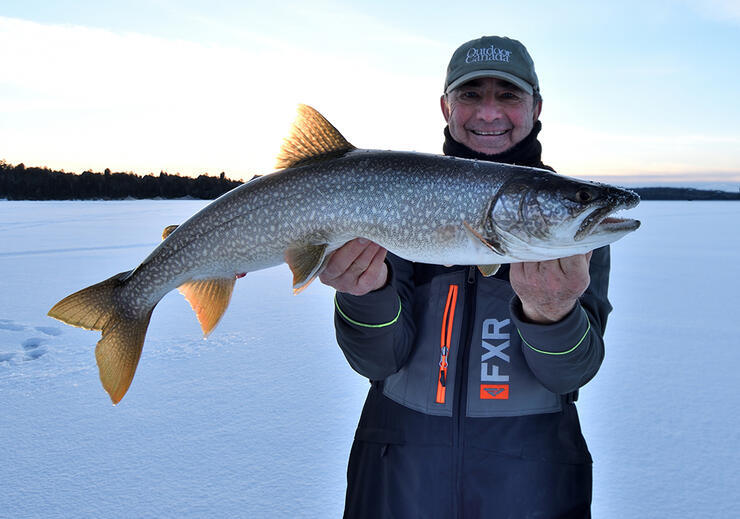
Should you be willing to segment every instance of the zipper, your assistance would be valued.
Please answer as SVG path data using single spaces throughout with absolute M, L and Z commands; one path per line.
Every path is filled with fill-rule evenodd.
M 461 351 L 458 355 L 455 382 L 455 401 L 453 405 L 453 418 L 452 441 L 453 485 L 454 493 L 452 497 L 454 517 L 462 518 L 460 506 L 462 493 L 462 479 L 461 475 L 464 447 L 463 442 L 465 413 L 466 409 L 468 383 L 466 373 L 475 316 L 475 307 L 477 287 L 476 278 L 476 266 L 469 266 L 467 274 L 465 296 L 465 304 L 463 308 L 467 309 L 463 316 L 463 325 L 460 343 Z
M 458 284 L 449 284 L 448 294 L 443 315 L 441 329 L 439 370 L 437 380 L 437 390 L 435 402 L 440 404 L 444 404 L 446 399 L 447 375 L 448 371 L 448 356 L 450 352 L 451 337 L 453 328 L 458 291 Z

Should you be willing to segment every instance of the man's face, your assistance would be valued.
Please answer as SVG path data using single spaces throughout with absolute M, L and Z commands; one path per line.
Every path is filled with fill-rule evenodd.
M 534 97 L 509 82 L 495 78 L 481 78 L 467 82 L 441 98 L 442 111 L 452 136 L 456 141 L 478 152 L 486 154 L 497 154 L 506 151 L 525 138 L 531 131 L 540 114 L 541 102 L 534 105 Z

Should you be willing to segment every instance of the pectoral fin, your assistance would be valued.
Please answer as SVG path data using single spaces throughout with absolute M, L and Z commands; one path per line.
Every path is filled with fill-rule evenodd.
M 502 248 L 500 243 L 496 242 L 492 242 L 488 240 L 484 237 L 477 231 L 467 222 L 463 220 L 463 223 L 468 230 L 479 240 L 494 253 L 501 256 L 505 256 L 505 252 Z
M 294 294 L 297 294 L 306 288 L 316 277 L 323 269 L 326 258 L 327 243 L 322 245 L 307 245 L 286 250 L 284 257 L 293 274 L 293 288 Z
M 489 277 L 494 275 L 500 269 L 500 264 L 493 264 L 489 265 L 478 265 L 479 270 L 484 277 Z
M 220 278 L 190 281 L 177 288 L 185 297 L 195 312 L 205 337 L 215 328 L 229 304 L 236 278 Z

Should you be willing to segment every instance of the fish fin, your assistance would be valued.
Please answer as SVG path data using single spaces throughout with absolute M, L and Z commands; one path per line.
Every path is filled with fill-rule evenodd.
M 122 280 L 129 276 L 131 271 L 117 274 L 106 280 L 78 291 L 66 297 L 54 305 L 49 311 L 47 315 L 70 325 L 90 330 L 102 330 L 108 323 L 114 315 L 116 304 L 113 297 L 115 289 L 123 284 Z
M 478 265 L 479 270 L 484 277 L 489 277 L 494 275 L 500 269 L 500 264 L 492 264 L 488 265 Z
M 162 233 L 162 240 L 164 240 L 179 226 L 177 225 L 170 225 L 166 227 L 165 228 Z
M 477 231 L 467 222 L 463 220 L 463 223 L 468 230 L 486 246 L 493 252 L 502 256 L 506 254 L 501 248 L 500 244 L 489 241 L 484 237 Z
M 188 281 L 177 288 L 184 296 L 195 312 L 205 337 L 213 330 L 223 315 L 229 304 L 236 278 L 218 278 Z
M 132 272 L 123 272 L 104 281 L 81 290 L 63 299 L 51 308 L 48 315 L 65 323 L 90 330 L 102 330 L 102 337 L 96 348 L 96 357 L 101 382 L 114 404 L 120 402 L 131 384 L 141 353 L 147 328 L 154 306 L 135 318 L 124 314 L 115 298 L 115 292 Z
M 294 294 L 298 294 L 308 286 L 318 275 L 322 271 L 327 259 L 326 252 L 328 244 L 322 244 L 320 245 L 308 245 L 289 249 L 285 251 L 285 261 L 289 266 L 293 274 L 293 290 Z
M 317 111 L 309 106 L 301 104 L 297 108 L 298 114 L 293 124 L 290 135 L 284 141 L 277 159 L 276 168 L 281 169 L 295 166 L 301 163 L 335 157 L 355 149 L 341 134 L 338 130 Z
M 153 306 L 144 317 L 137 319 L 131 319 L 116 315 L 103 330 L 101 339 L 97 344 L 95 352 L 101 382 L 104 388 L 108 393 L 114 405 L 118 404 L 129 388 L 134 376 L 142 351 L 146 333 L 153 310 Z

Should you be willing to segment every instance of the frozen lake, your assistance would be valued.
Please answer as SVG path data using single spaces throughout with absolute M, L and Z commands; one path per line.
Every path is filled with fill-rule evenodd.
M 350 369 L 334 341 L 332 291 L 317 282 L 298 296 L 291 295 L 289 270 L 283 266 L 251 274 L 238 282 L 229 310 L 206 342 L 188 304 L 176 291 L 168 294 L 155 310 L 136 377 L 122 404 L 114 408 L 99 382 L 93 349 L 100 333 L 74 329 L 45 316 L 49 308 L 63 296 L 137 265 L 158 242 L 164 226 L 181 222 L 207 203 L 200 201 L 40 202 L 0 202 L 0 517 L 341 517 L 346 461 L 368 383 Z M 594 514 L 595 518 L 732 517 L 740 510 L 740 384 L 736 373 L 740 360 L 738 313 L 740 306 L 740 202 L 644 202 L 629 214 L 644 221 L 641 229 L 613 246 L 610 299 L 615 308 L 607 327 L 607 356 L 598 376 L 581 391 L 579 406 L 584 433 L 594 457 Z

